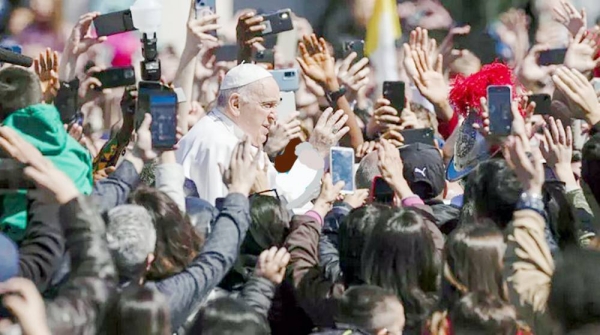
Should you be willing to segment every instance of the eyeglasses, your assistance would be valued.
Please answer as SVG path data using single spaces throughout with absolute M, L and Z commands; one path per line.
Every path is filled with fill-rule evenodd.
M 249 199 L 251 199 L 259 195 L 261 195 L 267 193 L 273 192 L 275 194 L 275 198 L 278 200 L 280 200 L 279 195 L 276 189 L 268 189 L 270 190 L 266 190 L 250 194 L 249 197 Z

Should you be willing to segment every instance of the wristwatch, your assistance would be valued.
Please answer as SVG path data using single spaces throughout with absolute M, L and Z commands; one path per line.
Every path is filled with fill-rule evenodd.
M 334 106 L 336 103 L 338 99 L 345 95 L 346 91 L 347 91 L 345 86 L 341 85 L 343 86 L 340 86 L 339 90 L 332 92 L 327 92 L 326 94 L 326 98 L 328 102 L 331 106 Z
M 543 216 L 545 212 L 545 206 L 543 200 L 543 196 L 539 194 L 535 194 L 524 192 L 521 195 L 516 207 L 519 210 L 524 209 L 528 209 L 533 210 L 537 212 Z

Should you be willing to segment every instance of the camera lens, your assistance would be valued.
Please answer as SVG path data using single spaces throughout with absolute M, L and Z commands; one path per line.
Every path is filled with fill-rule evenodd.
M 288 18 L 288 14 L 287 13 L 283 13 L 280 15 L 281 19 L 287 19 Z
M 296 74 L 294 72 L 288 71 L 289 72 L 285 72 L 284 75 L 286 77 L 292 77 Z

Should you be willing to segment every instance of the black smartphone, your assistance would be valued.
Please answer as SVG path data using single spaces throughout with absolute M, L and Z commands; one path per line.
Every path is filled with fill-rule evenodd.
M 120 67 L 110 68 L 100 72 L 93 74 L 103 85 L 97 89 L 106 89 L 133 85 L 136 83 L 136 79 L 134 67 L 130 66 L 131 67 Z
M 552 97 L 548 94 L 533 94 L 528 96 L 529 102 L 535 102 L 536 106 L 534 111 L 534 115 L 550 115 Z
M 405 83 L 401 81 L 385 81 L 383 84 L 383 97 L 390 101 L 391 106 L 397 110 L 400 115 L 405 107 L 406 100 L 405 93 Z
M 233 44 L 229 44 L 227 45 L 223 45 L 217 48 L 214 52 L 216 59 L 217 62 L 226 62 L 237 61 L 238 51 L 239 49 L 237 45 Z
M 357 57 L 353 60 L 352 64 L 354 64 L 363 58 L 364 58 L 364 41 L 362 40 L 355 40 L 353 41 L 349 41 L 344 44 L 344 58 L 345 58 L 353 52 L 357 53 Z
M 23 171 L 26 165 L 19 162 L 11 158 L 8 158 L 4 153 L 0 151 L 2 154 L 0 160 L 0 190 L 7 190 L 12 191 L 32 189 L 36 188 L 35 184 L 24 176 Z
M 284 9 L 274 13 L 262 15 L 263 16 L 263 20 L 262 24 L 266 27 L 262 32 L 262 36 L 272 35 L 287 31 L 293 30 L 293 24 L 290 9 Z
M 375 203 L 386 204 L 392 205 L 394 202 L 394 198 L 395 194 L 393 190 L 389 184 L 380 176 L 376 176 L 372 182 L 370 193 L 371 202 Z
M 507 136 L 511 134 L 513 117 L 511 109 L 512 99 L 512 88 L 509 86 L 498 86 L 494 85 L 487 87 L 487 97 L 489 110 L 490 134 L 494 136 Z
M 409 129 L 401 131 L 400 133 L 403 137 L 404 141 L 404 145 L 419 143 L 430 145 L 435 145 L 434 134 L 433 129 L 429 128 L 424 128 L 422 129 Z
M 165 91 L 154 93 L 149 96 L 149 107 L 152 118 L 151 130 L 153 147 L 163 149 L 171 149 L 177 142 L 177 108 L 178 104 L 177 93 L 170 91 Z
M 544 66 L 556 64 L 563 64 L 567 50 L 566 48 L 561 48 L 557 49 L 553 49 L 541 52 L 539 55 L 538 64 Z
M 94 19 L 93 22 L 96 32 L 99 37 L 104 36 L 109 36 L 122 33 L 136 30 L 136 29 L 133 23 L 132 14 L 130 10 L 125 10 L 123 11 L 115 12 L 101 15 Z
M 254 52 L 252 58 L 254 62 L 259 63 L 269 64 L 271 67 L 271 69 L 274 68 L 275 59 L 274 56 L 274 50 L 270 49 L 267 49 L 263 50 L 259 50 Z
M 169 89 L 161 84 L 160 82 L 148 81 L 141 81 L 138 85 L 138 96 L 135 114 L 134 121 L 136 131 L 142 123 L 146 113 L 150 113 L 149 99 L 151 95 L 163 93 L 162 92 Z

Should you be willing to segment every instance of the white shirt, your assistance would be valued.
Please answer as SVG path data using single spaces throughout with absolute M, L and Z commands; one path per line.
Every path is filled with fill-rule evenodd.
M 244 132 L 230 119 L 218 110 L 213 110 L 199 121 L 179 142 L 179 148 L 176 153 L 178 163 L 182 164 L 185 177 L 194 182 L 199 197 L 214 205 L 217 198 L 225 197 L 228 193 L 227 187 L 222 180 L 222 175 L 218 166 L 219 162 L 225 168 L 229 167 L 232 153 L 235 147 L 244 138 Z M 279 195 L 290 201 L 294 199 L 312 182 L 317 172 L 306 167 L 297 160 L 290 173 L 279 174 L 269 160 L 268 176 L 271 188 L 277 189 Z M 303 208 L 309 208 L 307 203 Z M 254 153 L 258 150 L 253 147 Z M 299 173 L 291 173 L 295 171 Z

